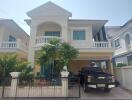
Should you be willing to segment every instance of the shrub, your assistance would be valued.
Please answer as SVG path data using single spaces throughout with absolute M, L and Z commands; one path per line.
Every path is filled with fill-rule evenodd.
M 118 62 L 117 67 L 121 67 L 126 66 L 128 65 L 123 63 L 119 63 Z

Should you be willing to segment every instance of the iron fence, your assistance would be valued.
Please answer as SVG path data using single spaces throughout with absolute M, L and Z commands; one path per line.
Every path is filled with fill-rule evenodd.
M 11 84 L 12 78 L 8 77 L 9 78 L 1 78 L 0 81 L 0 95 L 4 98 L 48 98 L 57 97 L 62 98 L 60 97 L 73 98 L 79 98 L 80 96 L 80 86 L 79 77 L 73 78 L 74 77 L 69 77 L 67 78 L 68 82 L 68 88 L 66 92 L 69 93 L 65 96 L 64 97 L 62 93 L 63 88 L 66 88 L 62 86 L 62 82 L 61 77 L 51 78 L 39 77 L 33 78 L 21 77 L 16 79 L 17 81 L 17 85 L 14 91 L 15 91 L 15 95 L 13 96 L 11 96 L 12 93 L 11 88 Z

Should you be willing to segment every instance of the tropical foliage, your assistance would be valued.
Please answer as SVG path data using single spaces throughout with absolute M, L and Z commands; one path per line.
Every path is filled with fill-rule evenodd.
M 49 44 L 43 46 L 40 51 L 38 55 L 38 63 L 42 66 L 40 67 L 49 67 L 49 65 L 52 65 L 54 67 L 54 71 L 55 69 L 57 70 L 61 70 L 65 64 L 67 67 L 68 65 L 72 59 L 76 58 L 78 55 L 78 51 L 73 47 L 67 43 L 61 43 L 58 39 L 54 39 L 50 41 Z M 40 68 L 42 69 L 44 68 Z
M 29 63 L 25 61 L 18 60 L 16 55 L 3 55 L 5 56 L 1 56 L 0 59 L 0 77 L 6 77 L 10 76 L 10 72 L 23 72 L 28 69 L 28 65 Z
M 126 66 L 128 65 L 123 63 L 119 63 L 118 62 L 117 67 L 121 67 Z

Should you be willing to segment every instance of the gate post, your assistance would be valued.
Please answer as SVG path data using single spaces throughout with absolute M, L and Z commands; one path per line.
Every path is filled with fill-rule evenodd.
M 62 71 L 61 74 L 62 87 L 62 97 L 67 97 L 68 95 L 68 78 L 69 72 L 67 71 Z
M 11 97 L 15 97 L 16 95 L 17 89 L 18 79 L 20 72 L 11 72 L 10 74 L 12 78 L 11 83 L 10 95 Z

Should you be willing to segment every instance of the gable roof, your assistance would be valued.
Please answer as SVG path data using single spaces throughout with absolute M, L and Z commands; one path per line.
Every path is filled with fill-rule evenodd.
M 64 16 L 64 15 L 68 17 L 71 17 L 72 15 L 70 12 L 59 6 L 55 4 L 50 1 L 46 3 L 36 8 L 35 8 L 32 10 L 28 12 L 27 13 L 28 16 L 31 17 L 42 16 L 51 15 L 60 16 Z
M 6 19 L 0 18 L 0 25 L 5 26 L 12 29 L 16 31 L 20 31 L 17 33 L 20 34 L 22 37 L 24 35 L 28 37 L 29 39 L 29 35 L 17 24 L 16 25 L 16 21 L 15 23 L 12 19 Z

